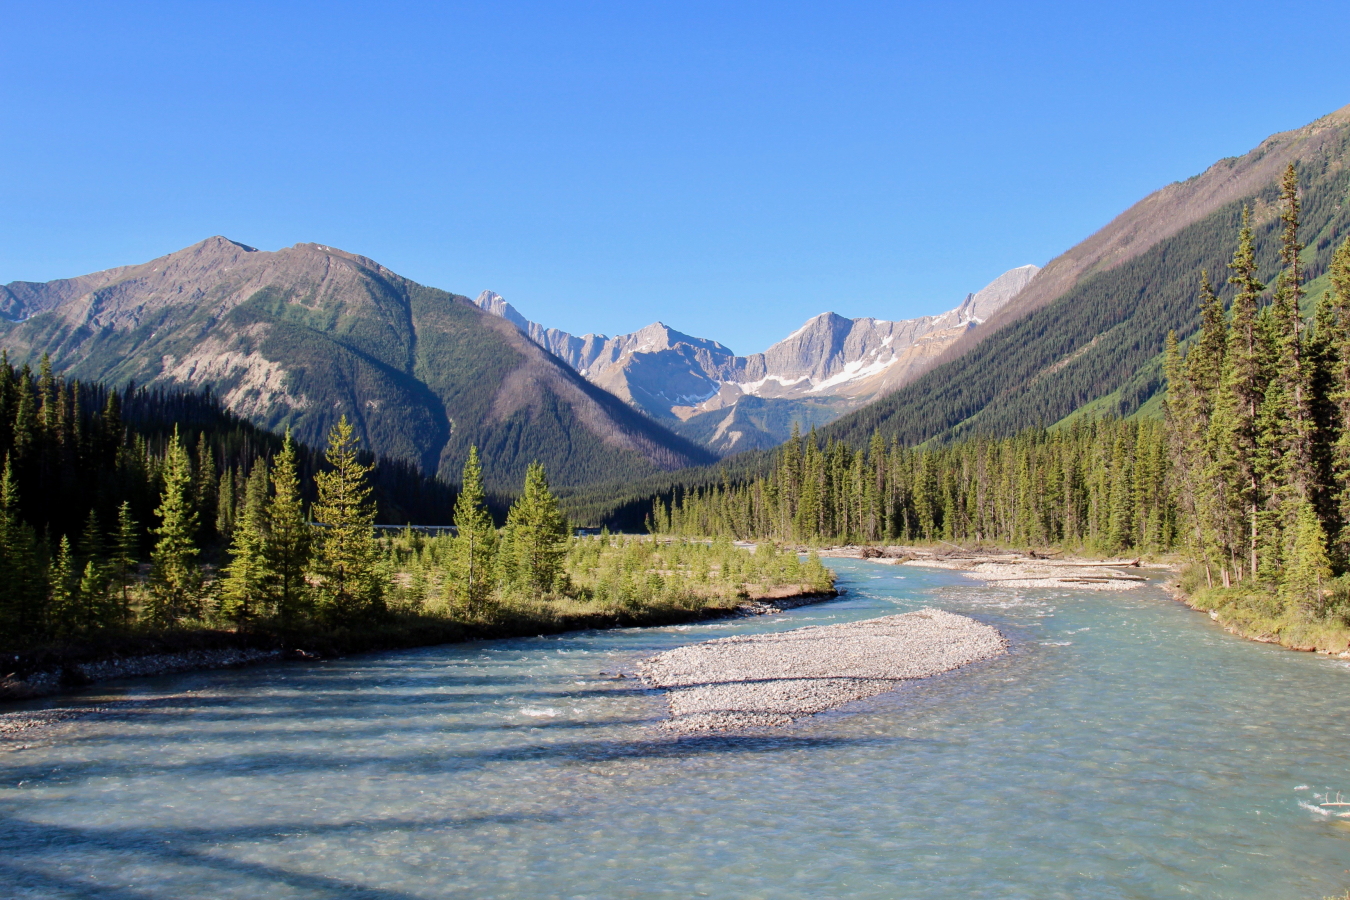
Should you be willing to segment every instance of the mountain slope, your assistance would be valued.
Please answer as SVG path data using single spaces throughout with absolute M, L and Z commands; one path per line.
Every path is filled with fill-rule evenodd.
M 765 352 L 740 357 L 718 342 L 685 335 L 658 322 L 634 333 L 615 337 L 591 334 L 578 337 L 528 321 L 499 295 L 486 291 L 474 301 L 479 307 L 514 324 L 522 332 L 591 381 L 686 436 L 723 454 L 776 445 L 788 436 L 794 423 L 805 429 L 830 422 L 847 411 L 899 387 L 930 366 L 943 351 L 1018 295 L 1038 271 L 1033 265 L 1010 270 L 947 313 L 896 322 L 871 318 L 848 319 L 831 312 L 822 313 Z
M 353 420 L 366 446 L 382 456 L 405 459 L 447 479 L 455 479 L 471 444 L 483 450 L 489 480 L 496 488 L 515 486 L 529 461 L 540 459 L 558 484 L 581 484 L 601 478 L 634 477 L 708 461 L 708 455 L 584 380 L 505 321 L 478 310 L 468 299 L 414 283 L 365 258 L 311 243 L 266 253 L 217 237 L 148 263 L 45 284 L 15 283 L 0 288 L 0 307 L 10 319 L 0 323 L 0 341 L 16 363 L 32 363 L 49 351 L 55 367 L 83 380 L 212 386 L 231 409 L 269 428 L 292 427 L 302 441 L 317 444 L 343 412 Z
M 1006 435 L 1028 426 L 1053 424 L 1086 404 L 1117 392 L 1113 413 L 1128 416 L 1161 388 L 1156 362 L 1169 329 L 1184 338 L 1198 327 L 1197 287 L 1201 269 L 1208 269 L 1227 297 L 1226 266 L 1234 248 L 1242 203 L 1253 205 L 1262 278 L 1272 281 L 1277 270 L 1277 176 L 1291 159 L 1297 163 L 1303 195 L 1305 262 L 1311 280 L 1324 272 L 1335 245 L 1350 229 L 1350 110 L 1349 106 L 1299 130 L 1273 136 L 1244 157 L 1220 161 L 1198 176 L 1150 195 L 1092 237 L 1049 264 L 1019 296 L 991 319 L 978 342 L 970 338 L 952 345 L 941 364 L 898 391 L 835 422 L 824 435 L 860 445 L 875 429 L 909 444 L 979 433 Z

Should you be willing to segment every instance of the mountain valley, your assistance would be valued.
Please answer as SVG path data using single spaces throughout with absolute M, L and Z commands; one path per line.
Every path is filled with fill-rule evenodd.
M 979 328 L 1034 281 L 1039 269 L 1031 264 L 1007 271 L 953 309 L 939 315 L 896 321 L 867 318 L 848 319 L 831 312 L 822 313 L 762 353 L 740 356 L 716 341 L 692 337 L 657 322 L 634 333 L 612 337 L 593 333 L 579 337 L 529 321 L 498 294 L 484 291 L 473 303 L 508 321 L 589 380 L 685 436 L 723 455 L 777 445 L 788 437 L 795 422 L 804 431 L 827 424 L 843 414 L 891 392 L 919 376 L 960 339 Z

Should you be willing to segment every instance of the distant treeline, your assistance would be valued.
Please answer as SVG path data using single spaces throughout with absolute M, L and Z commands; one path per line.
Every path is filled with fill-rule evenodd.
M 727 483 L 693 490 L 671 503 L 656 501 L 651 527 L 663 533 L 715 535 L 811 542 L 952 541 L 1031 545 L 1065 544 L 1109 553 L 1134 548 L 1160 552 L 1171 547 L 1175 537 L 1175 509 L 1168 491 L 1167 439 L 1161 423 L 1151 420 L 1084 421 L 1053 431 L 1037 429 L 1009 439 L 976 439 L 943 447 L 908 448 L 874 435 L 867 448 L 856 451 L 844 443 L 796 435 L 774 454 L 770 473 L 738 484 Z

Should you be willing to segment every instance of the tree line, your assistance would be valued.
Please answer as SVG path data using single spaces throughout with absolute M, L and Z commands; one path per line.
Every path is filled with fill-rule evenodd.
M 1179 512 L 1179 538 L 1209 586 L 1274 591 L 1288 610 L 1323 615 L 1327 582 L 1350 563 L 1350 237 L 1335 250 L 1329 270 L 1330 289 L 1317 298 L 1311 322 L 1303 318 L 1307 278 L 1301 234 L 1301 202 L 1298 174 L 1291 163 L 1281 181 L 1279 270 L 1271 287 L 1260 281 L 1250 211 L 1245 208 L 1227 281 L 1237 289 L 1229 306 L 1217 297 L 1208 271 L 1200 274 L 1201 329 L 1185 348 L 1169 336 L 1166 370 L 1169 387 L 1166 403 L 1173 485 Z
M 945 446 L 909 448 L 874 433 L 867 447 L 855 451 L 845 443 L 796 434 L 774 454 L 768 475 L 697 489 L 667 501 L 656 500 L 650 522 L 657 532 L 690 535 L 726 535 L 802 542 L 965 541 L 1029 545 L 1066 544 L 1104 552 L 1169 550 L 1175 539 L 1176 511 L 1169 493 L 1167 439 L 1161 422 L 1143 419 L 1079 421 L 1055 430 L 1033 429 L 1008 439 L 978 438 Z

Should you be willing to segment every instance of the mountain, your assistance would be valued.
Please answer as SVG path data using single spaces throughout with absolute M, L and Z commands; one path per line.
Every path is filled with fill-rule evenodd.
M 1309 278 L 1309 305 L 1322 293 L 1331 254 L 1350 231 L 1350 105 L 1300 129 L 1273 135 L 1243 157 L 1220 160 L 1202 173 L 1149 195 L 1083 242 L 1056 258 L 979 330 L 952 343 L 934 368 L 894 393 L 845 416 L 825 429 L 825 436 L 860 445 L 876 430 L 909 444 L 980 434 L 1007 435 L 1030 426 L 1054 424 L 1080 411 L 1128 416 L 1143 409 L 1162 389 L 1160 358 L 1169 329 L 1185 340 L 1199 325 L 1197 293 L 1201 269 L 1207 269 L 1226 299 L 1232 294 L 1225 282 L 1244 203 L 1252 208 L 1262 280 L 1273 282 L 1278 269 L 1278 178 L 1290 161 L 1299 173 L 1303 211 L 1303 262 Z
M 456 480 L 471 445 L 480 447 L 489 483 L 499 490 L 517 488 L 526 464 L 538 458 L 559 486 L 645 475 L 711 461 L 708 452 L 682 439 L 582 378 L 503 319 L 484 313 L 466 298 L 415 283 L 364 257 L 314 243 L 266 253 L 218 236 L 150 262 L 48 283 L 15 282 L 0 288 L 0 342 L 14 363 L 34 365 L 47 352 L 57 370 L 90 382 L 210 386 L 232 410 L 269 429 L 292 428 L 301 441 L 320 446 L 330 426 L 344 413 L 353 420 L 365 446 L 383 457 L 407 460 L 448 480 Z
M 480 308 L 506 320 L 593 383 L 666 424 L 675 431 L 722 454 L 775 445 L 788 437 L 794 422 L 806 429 L 832 421 L 847 411 L 894 390 L 924 371 L 951 345 L 1000 310 L 1036 278 L 1037 266 L 1023 266 L 1007 272 L 945 314 L 898 321 L 867 318 L 848 319 L 828 311 L 814 318 L 764 352 L 740 357 L 718 342 L 686 335 L 658 322 L 633 333 L 614 337 L 592 334 L 579 337 L 529 321 L 496 293 L 484 292 L 474 301 Z

